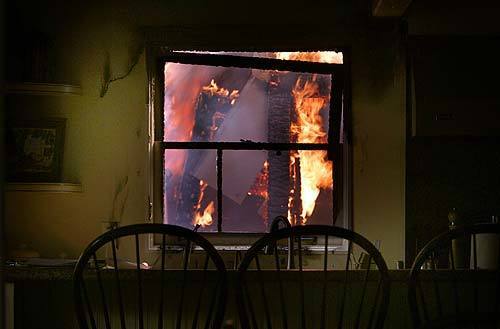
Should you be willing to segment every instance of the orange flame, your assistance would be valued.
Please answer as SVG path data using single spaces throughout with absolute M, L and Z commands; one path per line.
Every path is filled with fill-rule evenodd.
M 291 123 L 291 132 L 297 139 L 298 143 L 327 143 L 327 135 L 323 128 L 323 122 L 320 112 L 326 103 L 327 97 L 320 95 L 318 83 L 313 78 L 304 82 L 299 78 L 292 92 L 294 98 L 295 104 L 296 121 Z M 302 212 L 301 214 L 302 224 L 305 224 L 307 220 L 312 214 L 314 210 L 316 201 L 321 189 L 331 189 L 333 184 L 332 173 L 332 163 L 327 160 L 327 151 L 317 151 L 301 150 L 291 155 L 291 164 L 295 162 L 294 156 L 300 158 L 300 170 L 301 188 L 300 195 L 302 203 Z
M 239 90 L 233 90 L 230 92 L 226 89 L 218 86 L 213 78 L 209 85 L 201 87 L 203 92 L 208 93 L 212 96 L 216 95 L 222 97 L 224 102 L 225 101 L 229 100 L 230 104 L 234 105 L 236 100 L 239 96 Z M 213 115 L 212 120 L 212 124 L 209 128 L 210 133 L 209 138 L 210 141 L 214 140 L 215 135 L 218 129 L 217 121 L 223 120 L 225 116 L 223 113 L 216 111 Z
M 195 110 L 194 106 L 204 80 L 203 74 L 193 75 L 187 78 L 189 72 L 186 70 L 185 66 L 174 63 L 167 63 L 164 68 L 165 84 L 165 97 L 164 101 L 165 123 L 164 139 L 168 141 L 175 141 L 186 142 L 191 140 L 195 116 Z M 165 166 L 175 178 L 182 174 L 187 156 L 186 150 L 169 150 L 169 156 L 165 158 Z
M 213 222 L 213 218 L 212 216 L 215 210 L 214 202 L 212 200 L 205 209 L 201 212 L 201 204 L 204 196 L 204 192 L 208 184 L 201 180 L 200 183 L 200 191 L 197 203 L 195 207 L 195 215 L 193 221 L 193 225 L 200 225 L 203 227 L 210 226 Z
M 266 160 L 263 164 L 263 168 L 257 176 L 254 183 L 251 187 L 247 193 L 248 196 L 259 196 L 263 201 L 260 208 L 258 213 L 261 214 L 267 226 L 268 218 L 268 204 L 269 196 L 268 192 L 269 170 L 269 162 Z
M 289 222 L 292 226 L 296 224 L 296 215 L 294 212 L 294 203 L 296 199 L 296 196 L 297 192 L 294 187 L 292 187 L 289 192 L 288 202 L 287 207 L 288 211 L 287 214 L 287 218 Z M 295 164 L 298 154 L 295 153 L 290 155 L 289 172 L 292 182 L 296 183 L 297 176 Z
M 335 64 L 343 64 L 343 52 L 327 51 L 317 51 L 315 52 L 279 52 L 275 53 L 276 59 L 289 60 L 295 60 L 300 61 L 315 62 Z
M 215 79 L 212 79 L 209 85 L 203 87 L 202 90 L 206 92 L 209 92 L 212 96 L 215 95 L 221 96 L 229 98 L 231 105 L 235 105 L 234 104 L 236 100 L 239 96 L 239 91 L 237 90 L 233 90 L 230 92 L 226 89 L 218 86 L 214 80 Z
M 213 79 L 206 85 L 211 78 L 219 68 L 199 68 L 175 63 L 167 63 L 164 68 L 165 82 L 165 97 L 164 101 L 165 125 L 164 138 L 168 141 L 191 141 L 195 119 L 195 109 L 196 101 L 201 91 L 224 97 L 224 101 L 234 105 L 239 96 L 239 90 L 230 91 L 217 85 Z M 319 113 L 327 101 L 327 97 L 319 95 L 319 85 L 313 80 L 303 83 L 298 80 L 293 92 L 297 120 L 290 125 L 292 133 L 299 143 L 326 143 L 326 135 L 322 127 L 322 119 Z M 331 188 L 333 183 L 331 175 L 332 164 L 327 159 L 326 151 L 300 151 L 290 156 L 300 158 L 300 195 L 302 202 L 301 219 L 304 224 L 312 214 L 321 188 Z M 290 52 L 268 53 L 270 57 L 281 59 L 328 63 L 343 63 L 342 52 L 326 51 L 316 52 Z M 165 156 L 165 167 L 173 179 L 172 185 L 177 186 L 184 170 L 187 154 L 186 150 L 169 150 L 169 157 Z M 212 225 L 212 216 L 215 210 L 214 202 L 210 202 L 204 210 L 201 209 L 204 191 L 207 185 L 201 180 L 199 201 L 195 207 L 193 222 L 205 226 Z M 216 113 L 212 119 L 212 125 L 210 129 L 211 140 L 218 128 L 216 122 L 221 119 L 221 113 Z M 174 199 L 179 198 L 177 189 L 173 189 Z
M 197 212 L 195 216 L 194 223 L 194 225 L 200 224 L 203 227 L 210 226 L 213 222 L 213 218 L 212 216 L 215 210 L 214 202 L 212 200 L 203 212 Z

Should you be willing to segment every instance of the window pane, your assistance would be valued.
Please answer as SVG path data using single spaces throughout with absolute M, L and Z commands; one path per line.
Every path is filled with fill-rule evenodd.
M 266 232 L 268 225 L 268 172 L 267 151 L 225 151 L 223 154 L 223 221 L 222 230 L 226 232 Z
M 333 198 L 332 193 L 333 181 L 332 162 L 328 160 L 326 151 L 310 151 L 298 150 L 289 153 L 288 172 L 287 178 L 290 186 L 288 192 L 286 207 L 287 207 L 287 218 L 292 225 L 315 224 L 326 224 L 331 225 L 333 216 L 332 202 Z M 273 163 L 272 153 L 268 162 Z M 270 170 L 270 180 L 273 176 L 273 170 Z M 278 184 L 280 180 L 274 179 L 276 182 L 272 184 Z M 272 201 L 270 207 L 272 209 Z
M 300 151 L 296 152 L 274 151 L 225 151 L 223 157 L 223 217 L 222 230 L 226 232 L 268 232 L 273 219 L 277 216 L 286 216 L 293 225 L 312 224 L 324 224 L 331 225 L 333 217 L 332 176 L 332 162 L 328 161 L 326 151 Z
M 190 150 L 166 150 L 164 156 L 164 223 L 178 225 L 189 228 L 193 228 L 197 224 L 201 225 L 198 231 L 217 231 L 217 225 L 216 221 L 217 215 L 217 196 L 216 187 L 213 183 L 212 177 L 216 174 L 215 163 L 216 151 L 212 150 L 200 150 L 192 149 Z M 210 163 L 212 158 L 214 165 L 210 168 L 200 166 L 200 163 Z
M 288 218 L 292 225 L 311 224 L 324 224 L 331 225 L 333 216 L 332 177 L 332 162 L 328 160 L 326 151 L 228 151 L 223 152 L 223 221 L 222 231 L 227 232 L 267 232 L 273 219 L 280 215 Z M 164 193 L 164 222 L 190 228 L 200 223 L 199 231 L 212 232 L 217 231 L 217 191 L 216 150 L 198 150 L 165 150 Z
M 316 74 L 240 68 L 229 68 L 201 65 L 166 63 L 165 68 L 164 127 L 164 141 L 193 142 L 239 142 L 243 140 L 258 142 L 281 142 L 327 143 L 331 76 L 326 74 Z
M 289 217 L 293 225 L 308 224 L 317 224 L 332 225 L 333 221 L 333 185 L 337 182 L 333 182 L 332 171 L 333 162 L 327 159 L 327 151 L 299 151 L 292 154 L 290 178 L 294 183 L 293 191 L 290 192 Z

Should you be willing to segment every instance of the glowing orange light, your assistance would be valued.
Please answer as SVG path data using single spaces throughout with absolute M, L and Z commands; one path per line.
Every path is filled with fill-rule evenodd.
M 343 56 L 342 52 L 328 51 L 317 51 L 315 52 L 276 52 L 275 55 L 277 59 L 290 60 L 304 61 L 311 62 L 317 62 L 335 64 L 343 64 Z
M 212 79 L 209 85 L 203 87 L 202 90 L 206 92 L 209 92 L 212 96 L 215 95 L 226 97 L 230 98 L 231 104 L 234 104 L 234 102 L 239 96 L 239 92 L 238 90 L 234 90 L 230 92 L 226 89 L 218 86 L 216 82 Z
M 295 106 L 296 119 L 291 125 L 291 132 L 296 138 L 298 143 L 327 143 L 327 135 L 323 128 L 323 120 L 320 113 L 327 101 L 326 97 L 320 95 L 318 83 L 313 75 L 312 79 L 303 82 L 302 79 L 298 79 L 292 93 L 294 98 Z M 295 158 L 300 158 L 300 196 L 302 204 L 301 220 L 303 225 L 312 214 L 321 189 L 325 189 L 332 188 L 333 181 L 332 176 L 332 162 L 327 160 L 327 151 L 320 151 L 301 150 L 291 155 L 291 165 L 295 164 Z
M 203 227 L 210 226 L 213 222 L 212 216 L 215 210 L 214 202 L 212 200 L 202 212 L 201 206 L 204 195 L 205 189 L 209 185 L 202 180 L 200 180 L 200 191 L 197 204 L 195 205 L 194 214 L 193 225 L 200 225 Z

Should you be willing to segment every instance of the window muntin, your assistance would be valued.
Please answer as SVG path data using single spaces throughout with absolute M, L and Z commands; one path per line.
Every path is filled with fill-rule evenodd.
M 281 194 L 281 209 L 270 211 L 269 195 L 275 195 L 276 187 L 269 186 L 269 167 L 273 168 L 271 177 L 300 175 L 302 167 L 293 168 L 290 162 L 303 162 L 312 156 L 312 168 L 320 163 L 314 161 L 323 160 L 331 179 L 335 176 L 330 158 L 340 149 L 338 128 L 331 131 L 329 127 L 333 122 L 338 127 L 342 102 L 336 101 L 337 113 L 330 101 L 332 94 L 341 97 L 343 91 L 332 89 L 332 82 L 341 89 L 340 79 L 341 65 L 312 65 L 306 62 L 288 61 L 295 53 L 287 53 L 282 63 L 246 60 L 241 57 L 222 55 L 223 59 L 228 59 L 229 65 L 221 66 L 220 56 L 188 53 L 186 58 L 180 53 L 164 60 L 164 104 L 163 140 L 164 158 L 163 192 L 165 196 L 163 207 L 163 222 L 191 227 L 198 223 L 205 223 L 199 229 L 206 232 L 234 232 L 255 233 L 267 231 L 271 220 L 277 214 L 287 215 L 293 224 L 332 224 L 335 210 L 334 193 L 332 183 L 323 183 L 313 203 L 315 207 L 311 214 L 304 216 L 305 212 L 294 181 L 280 189 L 287 188 L 285 204 Z M 316 106 L 316 130 L 321 133 L 319 137 L 307 138 L 300 134 L 302 126 L 297 124 L 297 114 L 294 110 L 298 99 L 291 92 L 303 90 L 311 85 L 317 88 L 303 99 L 304 107 Z M 279 104 L 288 111 L 284 125 L 286 132 L 272 135 L 280 127 L 269 120 L 269 96 L 272 85 L 287 86 L 280 91 L 290 92 L 288 107 Z M 211 215 L 211 223 L 197 222 L 195 218 L 207 218 L 207 210 Z M 280 166 L 268 164 L 277 158 L 288 159 Z M 213 112 L 203 117 L 202 112 L 211 107 Z M 292 194 L 300 205 L 293 206 Z M 265 57 L 277 56 L 274 53 L 265 53 Z M 218 154 L 223 156 L 218 167 Z M 313 105 L 319 101 L 322 105 Z M 177 181 L 177 187 L 171 185 Z

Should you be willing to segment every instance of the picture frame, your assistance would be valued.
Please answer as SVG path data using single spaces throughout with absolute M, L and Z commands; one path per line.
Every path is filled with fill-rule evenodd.
M 41 118 L 35 119 L 14 120 L 7 126 L 7 181 L 12 182 L 60 182 L 61 180 L 65 136 L 66 118 Z

